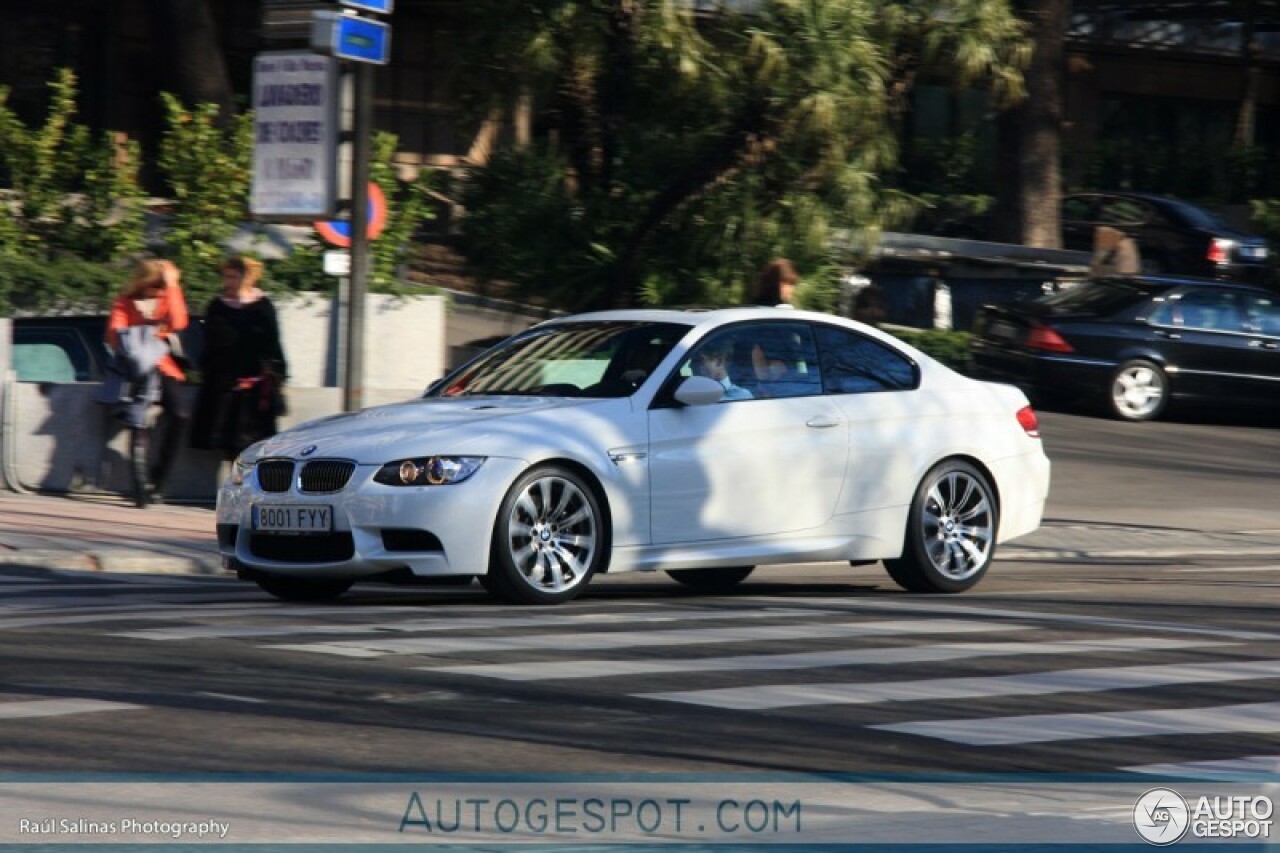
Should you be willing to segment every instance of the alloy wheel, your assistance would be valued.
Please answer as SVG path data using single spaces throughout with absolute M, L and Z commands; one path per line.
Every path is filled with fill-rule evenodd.
M 567 592 L 582 584 L 591 572 L 600 537 L 600 522 L 593 504 L 580 486 L 562 476 L 551 474 L 529 481 L 511 504 L 508 520 L 506 540 L 510 561 L 526 584 L 537 591 L 554 594 Z

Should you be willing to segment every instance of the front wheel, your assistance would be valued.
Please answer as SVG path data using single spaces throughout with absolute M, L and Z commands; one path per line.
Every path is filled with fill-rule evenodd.
M 253 578 L 261 589 L 280 600 L 292 602 L 316 602 L 332 600 L 342 595 L 353 585 L 353 581 L 346 579 L 304 579 L 276 576 L 263 575 Z
M 1111 412 L 1118 418 L 1131 421 L 1145 421 L 1157 418 L 1167 407 L 1170 395 L 1168 376 L 1158 364 L 1145 359 L 1134 359 L 1121 364 L 1113 374 L 1110 397 Z
M 480 578 L 487 591 L 510 602 L 528 604 L 558 604 L 578 596 L 593 575 L 606 564 L 609 551 L 608 533 L 602 505 L 593 486 L 573 470 L 555 464 L 529 470 L 512 485 L 499 509 L 492 538 L 489 572 Z
M 931 469 L 918 486 L 909 513 L 902 558 L 884 561 L 887 571 L 898 585 L 911 592 L 956 593 L 972 588 L 985 574 L 994 556 L 998 514 L 993 489 L 985 476 L 970 464 L 957 460 L 947 460 Z
M 736 586 L 746 579 L 754 570 L 754 566 L 737 567 L 671 570 L 666 573 L 676 581 L 695 590 L 712 593 L 726 591 Z

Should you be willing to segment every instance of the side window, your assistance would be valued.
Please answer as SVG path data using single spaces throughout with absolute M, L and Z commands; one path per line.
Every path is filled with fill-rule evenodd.
M 1130 226 L 1143 224 L 1149 217 L 1149 210 L 1146 205 L 1136 201 L 1127 199 L 1108 199 L 1101 204 L 1098 219 L 1101 223 L 1118 226 Z
M 1188 328 L 1215 331 L 1244 331 L 1245 317 L 1235 293 L 1205 290 L 1190 290 L 1183 293 L 1173 304 L 1173 314 L 1174 324 Z
M 778 398 L 819 395 L 823 393 L 822 380 L 817 350 L 810 327 L 804 323 L 775 323 L 752 324 L 740 330 L 739 335 L 749 339 L 751 346 L 746 381 L 757 397 Z
M 1093 197 L 1074 196 L 1065 198 L 1062 203 L 1061 214 L 1064 221 L 1083 222 L 1091 221 L 1093 214 Z
M 18 382 L 60 382 L 89 381 L 93 379 L 92 358 L 83 340 L 73 331 L 65 329 L 41 328 L 14 328 L 12 359 Z
M 1247 294 L 1243 297 L 1245 301 L 1246 321 L 1248 330 L 1270 336 L 1280 336 L 1280 298 L 1271 295 L 1253 294 Z
M 816 329 L 820 353 L 821 371 L 827 394 L 848 394 L 887 391 L 910 390 L 918 385 L 918 370 L 910 360 L 886 345 L 859 334 L 837 327 L 818 325 Z
M 721 403 L 751 399 L 756 396 L 745 376 L 746 371 L 742 365 L 750 365 L 750 342 L 746 340 L 740 329 L 732 329 L 714 333 L 696 345 L 677 371 L 681 377 L 700 375 L 717 381 L 726 389 Z

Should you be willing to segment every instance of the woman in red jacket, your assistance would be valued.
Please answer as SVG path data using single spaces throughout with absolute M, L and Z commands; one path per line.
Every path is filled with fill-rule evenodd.
M 189 316 L 177 266 L 169 261 L 150 259 L 139 261 L 125 287 L 113 302 L 106 330 L 106 344 L 115 352 L 121 331 L 127 327 L 145 325 L 154 326 L 157 338 L 166 339 L 187 327 Z M 146 473 L 148 482 L 138 484 L 138 504 L 143 507 L 160 491 L 178 450 L 180 438 L 191 415 L 191 406 L 184 391 L 185 375 L 171 354 L 166 354 L 156 364 L 160 380 L 160 400 L 162 416 L 155 429 L 157 443 L 150 457 L 150 468 Z M 144 441 L 134 448 L 135 464 L 146 456 L 148 444 Z M 134 435 L 145 435 L 145 431 L 137 430 Z

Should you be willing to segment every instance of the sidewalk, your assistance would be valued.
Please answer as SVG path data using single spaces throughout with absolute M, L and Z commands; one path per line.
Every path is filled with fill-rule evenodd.
M 4 492 L 0 492 L 0 564 L 37 568 L 110 572 L 224 576 L 216 546 L 213 508 L 205 506 L 159 505 L 141 511 L 122 497 L 101 495 L 56 496 Z M 1241 559 L 1280 559 L 1280 527 L 1261 529 L 1190 529 L 1190 518 L 1176 518 L 1184 527 L 1155 526 L 1151 523 L 1076 521 L 1049 518 L 1037 532 L 1001 547 L 996 559 L 1006 561 L 1099 562 L 1122 560 Z

